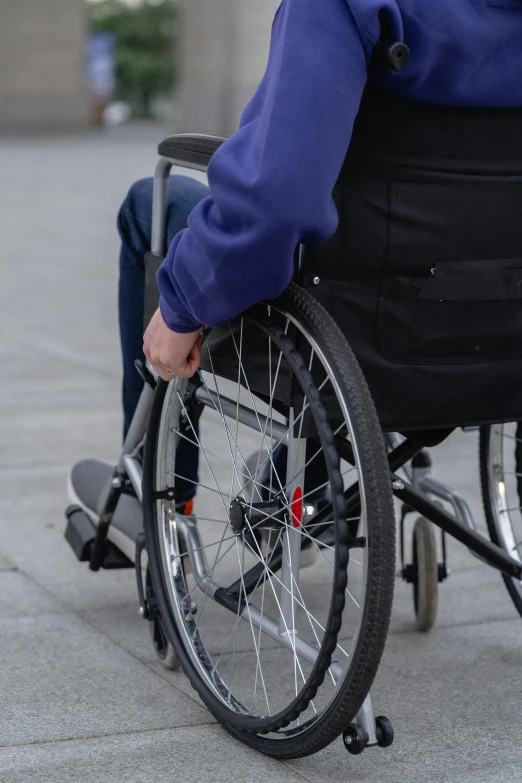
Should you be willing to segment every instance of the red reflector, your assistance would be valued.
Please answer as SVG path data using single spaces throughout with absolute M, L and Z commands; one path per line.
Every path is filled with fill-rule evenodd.
M 294 492 L 291 505 L 292 519 L 293 526 L 298 529 L 301 525 L 303 514 L 303 493 L 301 488 L 298 486 Z

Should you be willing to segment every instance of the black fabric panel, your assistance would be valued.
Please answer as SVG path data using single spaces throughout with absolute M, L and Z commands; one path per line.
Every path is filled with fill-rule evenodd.
M 461 301 L 496 301 L 522 298 L 522 259 L 488 259 L 480 261 L 453 261 L 437 262 L 431 270 L 430 277 L 414 279 L 413 287 L 418 290 L 417 299 Z
M 388 243 L 377 308 L 377 340 L 380 351 L 393 362 L 420 363 L 496 361 L 508 358 L 522 358 L 522 302 L 513 297 L 504 300 L 496 295 L 488 302 L 487 296 L 477 297 L 456 296 L 420 298 L 415 284 L 419 277 L 429 278 L 439 259 L 446 259 L 446 269 L 450 268 L 452 261 L 469 258 L 481 259 L 489 267 L 490 295 L 502 286 L 503 262 L 487 262 L 492 258 L 511 259 L 522 247 L 522 182 L 515 184 L 413 184 L 393 183 L 389 186 Z
M 518 262 L 522 249 L 522 110 L 452 109 L 412 103 L 369 89 L 365 95 L 335 195 L 341 221 L 335 237 L 326 244 L 306 249 L 304 280 L 319 276 L 321 285 L 309 289 L 328 309 L 342 329 L 361 363 L 384 429 L 407 432 L 522 419 L 522 299 L 502 299 L 500 293 L 504 284 L 512 295 L 519 281 Z M 456 263 L 460 274 L 486 269 L 497 299 L 470 300 L 466 298 L 444 301 L 419 299 L 415 281 L 431 279 L 434 267 L 451 279 L 450 265 Z

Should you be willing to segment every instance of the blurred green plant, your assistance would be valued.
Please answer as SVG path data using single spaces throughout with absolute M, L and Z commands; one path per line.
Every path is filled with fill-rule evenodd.
M 152 117 L 154 99 L 168 94 L 173 88 L 175 77 L 175 45 L 177 26 L 177 12 L 175 0 L 144 0 L 140 5 L 130 6 L 122 0 L 102 0 L 94 4 L 89 3 L 90 28 L 92 32 L 108 31 L 114 34 L 116 41 L 116 99 L 128 102 L 132 107 L 135 116 Z

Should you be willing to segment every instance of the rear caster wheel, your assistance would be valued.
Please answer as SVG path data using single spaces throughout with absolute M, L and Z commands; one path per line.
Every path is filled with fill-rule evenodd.
M 149 614 L 148 624 L 154 647 L 159 660 L 166 669 L 173 670 L 180 668 L 181 664 L 173 646 L 169 642 L 159 613 L 150 575 L 150 571 L 147 568 L 146 583 L 146 597 Z
M 413 563 L 416 574 L 413 584 L 414 605 L 418 630 L 426 632 L 432 628 L 436 620 L 438 597 L 438 564 L 436 540 L 433 525 L 426 519 L 420 516 L 414 525 L 412 551 Z
M 367 732 L 360 726 L 356 724 L 352 724 L 343 732 L 343 740 L 346 750 L 352 755 L 359 755 L 364 751 L 368 743 L 369 739 Z
M 385 748 L 391 746 L 394 740 L 394 731 L 391 723 L 385 716 L 378 716 L 376 719 L 376 734 L 379 747 Z

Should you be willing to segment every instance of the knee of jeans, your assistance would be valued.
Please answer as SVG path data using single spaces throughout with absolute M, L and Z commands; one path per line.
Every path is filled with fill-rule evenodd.
M 152 209 L 153 179 L 152 176 L 136 181 L 131 187 L 119 211 L 118 218 L 118 229 L 122 239 L 126 238 L 125 234 L 129 231 L 131 232 L 131 242 L 135 234 L 139 234 L 141 238 L 150 233 Z

